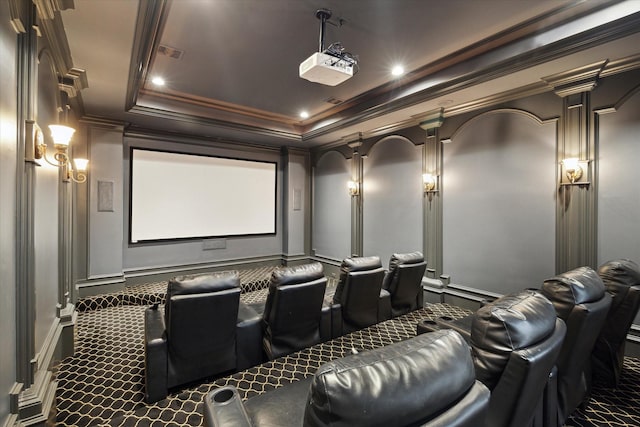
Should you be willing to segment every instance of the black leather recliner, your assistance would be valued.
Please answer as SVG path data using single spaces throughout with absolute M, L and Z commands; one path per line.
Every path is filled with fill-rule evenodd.
M 204 397 L 204 417 L 206 426 L 239 426 L 318 427 L 322 426 L 345 427 L 422 426 L 476 427 L 484 425 L 490 391 L 476 379 L 468 346 L 458 333 L 448 330 L 426 334 L 394 344 L 329 362 L 320 367 L 313 377 L 284 386 L 242 402 L 233 386 L 214 390 Z
M 548 299 L 536 291 L 525 290 L 517 293 L 506 295 L 482 307 L 465 321 L 456 323 L 444 320 L 439 320 L 418 325 L 418 332 L 444 328 L 453 328 L 462 334 L 471 345 L 477 379 L 485 384 L 491 391 L 491 395 L 487 423 L 487 427 L 525 427 L 533 425 L 534 418 L 541 419 L 541 405 L 544 391 L 550 374 L 560 353 L 566 331 L 565 323 L 556 316 L 554 307 Z
M 263 315 L 263 344 L 267 357 L 271 360 L 330 339 L 331 329 L 330 323 L 331 319 L 330 307 L 323 308 L 324 296 L 327 282 L 321 263 L 314 263 L 277 269 L 272 274 Z
M 558 375 L 552 378 L 547 388 L 545 399 L 545 426 L 562 426 L 578 406 L 586 404 L 589 398 L 590 370 L 590 357 L 596 340 L 601 331 L 611 304 L 611 297 L 605 291 L 604 284 L 596 272 L 588 267 L 581 267 L 558 275 L 545 281 L 539 291 L 553 303 L 558 317 L 565 321 L 567 332 L 556 366 Z
M 595 344 L 591 359 L 593 377 L 598 381 L 606 386 L 617 387 L 623 367 L 626 338 L 640 307 L 640 268 L 637 263 L 627 259 L 620 259 L 607 262 L 599 267 L 598 274 L 602 279 L 607 291 L 612 297 L 612 303 L 604 326 Z
M 156 305 L 145 310 L 145 402 L 150 403 L 165 399 L 169 389 L 210 376 L 244 369 L 262 362 L 260 315 L 240 302 L 240 280 L 237 272 L 220 272 L 201 275 L 177 277 L 169 281 L 164 311 Z
M 378 256 L 371 256 L 367 257 L 357 257 L 344 259 L 341 265 L 340 278 L 333 299 L 333 304 L 331 308 L 332 318 L 332 334 L 333 338 L 361 329 L 391 318 L 390 294 L 381 288 L 385 272 Z
M 396 317 L 417 309 L 423 307 L 423 298 L 422 281 L 427 265 L 421 252 L 415 252 L 403 254 L 393 254 L 389 263 L 389 268 L 384 278 L 382 288 L 388 291 L 390 295 L 392 317 Z

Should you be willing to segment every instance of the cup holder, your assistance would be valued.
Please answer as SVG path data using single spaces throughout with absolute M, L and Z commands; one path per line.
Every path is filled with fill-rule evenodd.
M 439 320 L 446 322 L 450 322 L 454 320 L 452 317 L 448 316 L 439 316 L 438 319 Z
M 439 330 L 440 328 L 436 322 L 435 320 L 427 319 L 422 319 L 417 325 L 417 334 L 419 335 L 424 333 L 433 332 Z
M 217 403 L 223 403 L 227 402 L 233 398 L 234 397 L 234 393 L 232 389 L 228 388 L 223 388 L 213 393 L 212 400 Z

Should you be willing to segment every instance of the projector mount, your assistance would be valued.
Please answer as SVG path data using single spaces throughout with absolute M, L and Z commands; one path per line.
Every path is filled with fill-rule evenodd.
M 345 51 L 341 43 L 337 42 L 324 49 L 324 42 L 325 26 L 331 16 L 331 11 L 326 9 L 321 9 L 316 12 L 316 16 L 320 21 L 319 51 L 313 54 L 299 65 L 299 76 L 304 79 L 317 83 L 331 86 L 335 86 L 345 81 L 353 76 L 357 70 L 357 58 Z M 340 19 L 340 25 L 344 22 Z
M 357 58 L 349 52 L 345 52 L 341 42 L 332 43 L 325 51 L 325 28 L 327 22 L 335 25 L 337 25 L 328 20 L 332 17 L 332 11 L 325 8 L 316 10 L 316 16 L 320 21 L 319 47 L 318 52 L 330 55 L 344 62 L 348 66 L 355 69 L 354 75 L 357 71 Z M 339 26 L 341 26 L 344 21 L 341 17 L 339 21 Z

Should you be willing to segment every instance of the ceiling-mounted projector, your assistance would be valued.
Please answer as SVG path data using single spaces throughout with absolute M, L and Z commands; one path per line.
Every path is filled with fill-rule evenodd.
M 331 86 L 335 86 L 345 81 L 354 75 L 354 67 L 357 71 L 357 59 L 349 53 L 345 52 L 340 43 L 333 43 L 328 49 L 324 50 L 324 33 L 326 20 L 331 17 L 331 11 L 327 9 L 321 9 L 316 12 L 316 17 L 321 20 L 320 33 L 320 42 L 319 51 L 313 54 L 299 65 L 299 76 L 309 81 Z
M 299 76 L 309 81 L 331 86 L 335 86 L 345 81 L 353 76 L 353 64 L 342 59 L 323 52 L 316 52 L 300 64 L 299 69 Z

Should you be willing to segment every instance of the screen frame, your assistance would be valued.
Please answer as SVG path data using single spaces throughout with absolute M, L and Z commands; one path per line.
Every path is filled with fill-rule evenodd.
M 201 241 L 211 239 L 242 238 L 256 236 L 275 236 L 278 232 L 278 196 L 279 174 L 279 162 L 270 160 L 258 160 L 232 156 L 215 155 L 168 149 L 161 149 L 137 146 L 129 146 L 128 206 L 128 246 L 143 246 L 152 244 L 175 243 L 195 241 Z M 137 240 L 133 242 L 133 183 L 134 151 L 143 151 L 155 152 L 200 157 L 204 157 L 239 161 L 252 163 L 269 164 L 273 165 L 274 169 L 274 188 L 273 195 L 274 199 L 273 210 L 273 232 L 255 233 L 215 234 L 192 236 Z

